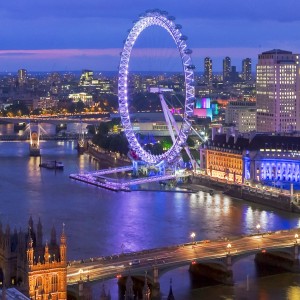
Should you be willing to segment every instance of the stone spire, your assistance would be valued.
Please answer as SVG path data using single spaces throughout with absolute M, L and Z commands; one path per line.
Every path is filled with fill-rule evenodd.
M 50 244 L 53 246 L 57 244 L 56 237 L 56 230 L 54 226 L 53 224 L 51 232 L 51 237 Z
M 27 261 L 29 266 L 32 266 L 33 264 L 34 257 L 33 242 L 31 237 L 29 236 L 27 251 Z
M 37 226 L 37 246 L 40 247 L 42 246 L 43 242 L 43 237 L 42 226 L 40 218 L 39 219 Z
M 167 300 L 175 300 L 172 289 L 172 279 L 170 279 L 170 288 Z
M 145 281 L 143 289 L 143 300 L 150 300 L 150 290 L 147 283 L 147 270 L 145 273 Z
M 125 300 L 134 300 L 133 286 L 133 282 L 131 276 L 129 275 L 126 282 L 126 283 Z
M 44 259 L 45 263 L 48 263 L 50 261 L 50 257 L 48 243 L 46 242 L 45 248 Z
M 28 222 L 28 234 L 30 238 L 31 238 L 33 242 L 33 246 L 37 245 L 36 244 L 36 237 L 34 229 L 34 225 L 33 220 L 31 215 Z
M 33 225 L 34 227 L 33 223 L 33 220 L 31 215 L 28 222 L 29 229 L 32 230 L 33 230 Z
M 67 260 L 66 253 L 67 249 L 66 238 L 65 231 L 64 227 L 65 229 L 65 224 L 63 224 L 62 235 L 61 233 L 60 242 L 60 259 L 62 262 L 66 262 Z
M 10 226 L 7 224 L 5 231 L 5 242 L 4 240 L 5 248 L 6 252 L 9 253 L 11 249 L 11 239 L 10 230 Z

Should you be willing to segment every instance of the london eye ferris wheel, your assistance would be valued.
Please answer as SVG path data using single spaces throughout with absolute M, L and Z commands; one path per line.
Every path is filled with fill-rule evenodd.
M 130 147 L 138 156 L 143 161 L 150 164 L 158 164 L 163 162 L 171 164 L 177 159 L 181 151 L 186 145 L 186 141 L 191 128 L 191 123 L 190 119 L 193 113 L 194 103 L 194 66 L 191 57 L 192 50 L 188 48 L 186 41 L 187 37 L 181 33 L 181 25 L 175 23 L 175 17 L 168 16 L 167 12 L 156 10 L 148 11 L 142 15 L 129 32 L 122 51 L 119 68 L 118 83 L 118 94 L 119 110 L 122 124 Z M 173 144 L 169 150 L 159 155 L 155 155 L 143 149 L 135 134 L 131 123 L 128 103 L 129 99 L 128 88 L 129 68 L 131 53 L 135 43 L 142 31 L 151 26 L 159 26 L 169 33 L 176 45 L 181 59 L 183 69 L 185 84 L 185 99 L 182 125 L 178 127 L 163 97 L 163 89 L 156 88 L 154 92 L 158 93 L 168 128 L 172 138 Z M 175 134 L 172 132 L 175 128 Z

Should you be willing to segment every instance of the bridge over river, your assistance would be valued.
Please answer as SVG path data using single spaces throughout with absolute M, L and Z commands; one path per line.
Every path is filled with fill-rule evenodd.
M 237 261 L 243 258 L 254 254 L 257 261 L 261 263 L 276 266 L 292 272 L 300 272 L 299 263 L 299 253 L 298 236 L 299 230 L 287 230 L 264 233 L 257 232 L 257 234 L 247 236 L 227 238 L 216 240 L 196 241 L 188 244 L 172 246 L 158 249 L 143 250 L 143 251 L 131 253 L 123 253 L 106 257 L 95 258 L 79 261 L 69 262 L 67 273 L 67 279 L 68 285 L 73 285 L 77 283 L 81 280 L 86 280 L 93 281 L 111 279 L 116 277 L 120 280 L 125 278 L 130 274 L 131 277 L 143 280 L 146 271 L 150 287 L 159 291 L 159 276 L 171 270 L 184 266 L 189 265 L 191 271 L 198 275 L 210 278 L 225 284 L 233 284 L 232 269 L 232 265 Z

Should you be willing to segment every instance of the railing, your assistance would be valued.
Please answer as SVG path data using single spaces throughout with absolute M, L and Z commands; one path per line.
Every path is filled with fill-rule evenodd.
M 128 274 L 128 272 L 135 273 L 151 269 L 155 266 L 164 269 L 202 261 L 217 260 L 225 258 L 229 254 L 233 257 L 255 253 L 289 248 L 293 247 L 298 247 L 298 239 L 299 229 L 293 229 L 273 232 L 257 232 L 259 233 L 238 237 L 232 237 L 229 242 L 228 238 L 222 238 L 214 240 L 205 240 L 159 248 L 147 249 L 137 252 L 114 254 L 110 256 L 92 258 L 68 262 L 68 284 L 74 284 L 81 278 L 86 281 L 86 278 L 81 275 L 89 275 L 89 281 L 112 278 Z M 290 250 L 285 250 L 290 252 L 292 258 L 294 251 Z M 230 251 L 228 251 L 228 243 L 230 242 Z M 133 261 L 139 262 L 133 265 Z

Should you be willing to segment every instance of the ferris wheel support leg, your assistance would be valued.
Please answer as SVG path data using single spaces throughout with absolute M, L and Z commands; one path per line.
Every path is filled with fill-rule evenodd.
M 134 161 L 132 161 L 133 167 L 133 176 L 138 176 L 138 165 L 137 161 L 132 160 Z
M 161 103 L 164 115 L 168 128 L 168 130 L 171 136 L 172 141 L 174 144 L 176 140 L 172 126 L 172 121 L 169 116 L 169 109 L 165 101 L 164 97 L 162 93 L 159 93 L 159 96 Z M 178 132 L 177 133 L 178 135 Z
M 165 120 L 169 120 L 171 124 L 170 125 L 171 129 L 173 125 L 176 132 L 177 136 L 179 135 L 179 129 L 177 124 L 172 114 L 168 108 L 167 104 L 166 103 L 162 94 L 160 94 L 160 98 L 162 105 L 164 113 L 166 110 L 166 114 L 169 116 L 165 118 L 167 119 Z M 184 146 L 184 148 L 186 152 L 189 157 L 192 164 L 194 170 L 196 168 L 195 164 L 195 160 L 192 155 L 188 146 Z M 173 131 L 172 129 L 172 132 L 174 135 Z M 174 143 L 174 140 L 173 141 Z

